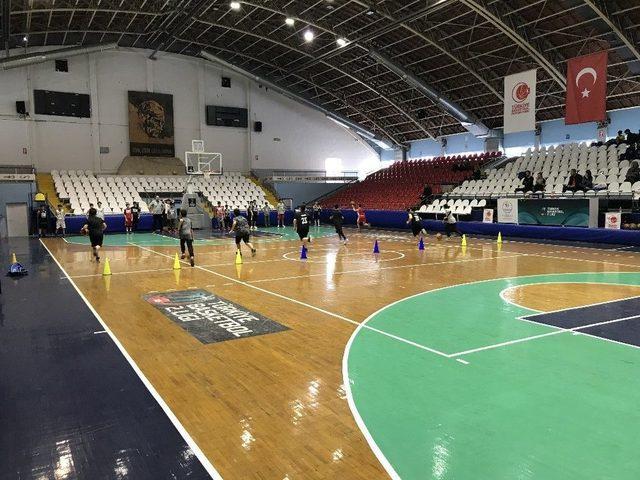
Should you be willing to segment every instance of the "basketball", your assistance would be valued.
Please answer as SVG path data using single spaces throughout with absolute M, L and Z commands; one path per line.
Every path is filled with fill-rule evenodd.
M 80 231 L 81 235 L 87 235 L 88 233 L 87 229 L 82 228 Z
M 441 233 L 437 233 L 436 235 L 436 239 L 439 240 L 441 240 L 442 236 L 442 234 Z

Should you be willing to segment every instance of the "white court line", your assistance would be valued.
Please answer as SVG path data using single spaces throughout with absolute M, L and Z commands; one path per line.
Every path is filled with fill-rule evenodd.
M 524 255 L 546 258 L 565 260 L 576 262 L 583 262 L 605 264 L 619 266 L 634 268 L 640 268 L 640 265 L 628 264 L 613 262 L 606 260 L 590 260 L 581 258 L 565 257 L 556 256 L 543 254 L 526 254 Z
M 488 257 L 456 260 L 438 262 L 424 263 L 375 268 L 373 269 L 362 269 L 333 272 L 332 275 L 337 275 L 357 273 L 374 272 L 385 270 L 420 267 L 433 266 L 448 264 L 452 264 L 481 261 L 494 260 L 506 258 L 514 258 L 524 256 L 524 254 L 516 254 L 512 255 L 504 255 Z M 316 274 L 312 274 L 283 277 L 277 277 L 248 281 L 246 282 L 251 284 L 274 281 L 297 279 L 298 278 L 305 278 L 321 276 L 326 276 L 326 273 L 320 273 Z
M 601 305 L 640 297 L 640 295 L 633 296 L 582 305 L 581 306 L 569 307 L 555 310 L 545 311 L 535 309 L 518 304 L 508 299 L 505 292 L 525 286 L 539 285 L 562 284 L 572 283 L 582 285 L 601 285 L 616 286 L 637 287 L 637 285 L 620 283 L 606 282 L 570 282 L 555 281 L 551 282 L 543 282 L 529 283 L 522 285 L 516 285 L 505 288 L 499 294 L 500 297 L 504 302 L 517 307 L 539 313 L 552 313 L 569 310 L 584 308 L 584 307 Z M 518 319 L 522 319 L 522 317 L 518 317 Z
M 456 359 L 456 361 L 465 365 L 468 365 L 469 363 L 468 361 L 461 359 Z
M 106 330 L 100 330 L 102 331 L 96 331 L 92 333 L 95 335 L 100 334 L 107 333 Z
M 233 283 L 242 285 L 276 297 L 319 312 L 324 314 L 344 321 L 359 327 L 362 323 L 315 306 L 287 296 L 252 285 L 248 283 L 197 265 L 193 268 L 197 268 L 204 271 L 228 280 Z M 370 330 L 407 344 L 438 355 L 446 358 L 447 354 L 392 334 L 367 326 L 366 328 Z M 139 248 L 164 257 L 172 258 L 171 256 L 142 246 L 131 243 Z
M 616 323 L 633 319 L 640 318 L 640 314 L 626 317 L 580 326 L 568 329 L 552 325 L 536 322 L 532 322 L 539 325 L 552 327 L 557 329 L 557 330 L 543 334 L 531 336 L 477 348 L 451 354 L 450 357 L 455 356 L 461 356 L 511 345 L 526 342 L 537 339 L 560 334 L 570 332 L 576 332 L 581 335 L 584 333 L 581 330 L 595 327 L 605 325 Z M 609 339 L 588 334 L 583 334 L 604 341 L 609 341 Z M 637 348 L 640 348 L 640 347 L 633 345 L 620 342 L 614 342 L 621 344 Z
M 103 327 L 105 331 L 111 338 L 122 354 L 131 366 L 134 371 L 161 407 L 169 419 L 199 460 L 205 469 L 214 480 L 222 480 L 222 477 L 187 431 L 180 421 L 132 358 L 118 339 L 103 320 L 66 271 L 44 242 L 40 239 L 41 243 L 60 269 L 65 275 L 78 294 L 92 313 Z

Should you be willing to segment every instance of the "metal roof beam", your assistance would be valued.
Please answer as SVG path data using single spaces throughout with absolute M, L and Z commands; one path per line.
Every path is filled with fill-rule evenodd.
M 618 18 L 614 18 L 608 14 L 608 9 L 611 7 L 619 8 L 614 0 L 609 0 L 605 2 L 601 0 L 583 0 L 609 27 L 615 34 L 625 45 L 636 59 L 640 61 L 640 51 L 638 48 L 638 39 L 635 38 L 634 31 L 630 29 L 627 34 L 625 32 L 625 28 L 622 24 L 622 20 L 625 16 L 618 16 Z
M 543 45 L 540 44 L 540 40 L 533 40 L 524 27 L 525 20 L 516 13 L 504 2 L 495 2 L 491 5 L 485 0 L 458 0 L 493 24 L 499 30 L 508 37 L 520 48 L 530 55 L 547 73 L 552 78 L 564 89 L 566 89 L 566 77 L 560 72 L 556 66 L 556 62 L 544 53 L 545 49 Z
M 449 99 L 443 96 L 422 80 L 400 66 L 396 64 L 389 58 L 372 49 L 368 52 L 372 58 L 386 67 L 399 76 L 407 83 L 423 94 L 454 118 L 467 130 L 477 136 L 485 135 L 489 132 L 489 128 L 485 125 L 476 117 L 468 113 L 458 105 Z

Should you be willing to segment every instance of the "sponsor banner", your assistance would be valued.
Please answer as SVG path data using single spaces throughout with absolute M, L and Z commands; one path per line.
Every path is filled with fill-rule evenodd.
M 566 113 L 565 124 L 576 124 L 595 121 L 604 121 L 606 116 L 607 73 L 608 54 L 607 50 L 594 54 L 573 58 L 568 61 L 567 72 Z
M 325 176 L 272 176 L 271 180 L 275 182 L 285 182 L 308 183 L 331 182 L 349 182 L 353 181 L 357 179 L 357 177 L 353 177 L 337 176 L 333 177 Z
M 483 222 L 486 223 L 493 223 L 494 219 L 494 210 L 492 209 L 484 209 L 483 212 Z
M 590 208 L 589 199 L 519 199 L 518 204 L 518 223 L 521 224 L 555 226 L 589 227 L 589 222 Z
M 621 229 L 621 212 L 607 212 L 605 215 L 605 228 L 610 229 Z
M 173 96 L 168 94 L 128 91 L 128 98 L 130 156 L 154 156 L 175 157 L 174 138 Z
M 518 204 L 517 199 L 513 198 L 499 198 L 497 204 L 497 221 L 500 223 L 518 223 Z
M 510 133 L 535 130 L 536 96 L 536 69 L 504 77 L 504 134 Z
M 35 181 L 35 174 L 0 174 L 0 181 Z
M 248 310 L 242 306 L 202 289 L 193 289 L 182 291 L 161 292 L 144 295 L 144 299 L 159 310 L 167 317 L 204 344 L 214 343 L 285 331 L 288 328 L 259 314 Z

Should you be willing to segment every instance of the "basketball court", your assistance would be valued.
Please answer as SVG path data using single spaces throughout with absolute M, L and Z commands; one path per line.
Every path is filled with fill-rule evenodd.
M 469 238 L 463 248 L 458 238 L 437 240 L 431 235 L 422 252 L 408 233 L 368 230 L 360 234 L 350 229 L 348 246 L 342 246 L 326 227 L 316 228 L 317 234 L 304 261 L 290 229 L 268 229 L 272 235 L 256 236 L 257 257 L 244 256 L 243 264 L 235 264 L 233 240 L 221 238 L 196 240 L 196 267 L 173 268 L 177 240 L 167 236 L 142 234 L 108 236 L 102 257 L 110 260 L 112 276 L 103 276 L 103 266 L 90 262 L 90 252 L 83 236 L 41 241 L 62 271 L 51 283 L 75 288 L 154 395 L 209 473 L 218 478 L 546 478 L 636 478 L 639 465 L 634 449 L 640 417 L 637 413 L 640 391 L 640 256 L 620 249 L 505 241 L 501 244 L 490 238 Z M 375 239 L 381 252 L 372 254 Z

